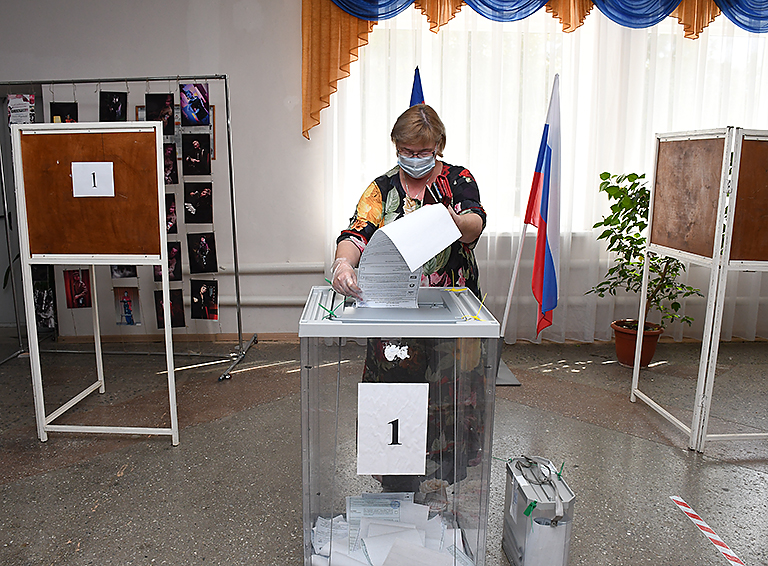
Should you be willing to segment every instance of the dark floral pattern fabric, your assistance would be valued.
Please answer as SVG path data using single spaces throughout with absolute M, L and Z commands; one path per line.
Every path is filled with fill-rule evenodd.
M 348 229 L 343 231 L 336 241 L 351 240 L 362 251 L 377 229 L 425 205 L 437 203 L 430 191 L 426 191 L 423 202 L 410 198 L 401 184 L 398 165 L 390 171 L 374 180 L 364 192 L 359 201 Z M 424 264 L 422 275 L 422 286 L 443 287 L 460 286 L 469 288 L 480 299 L 479 274 L 473 250 L 477 241 L 467 244 L 457 241 Z M 486 214 L 481 204 L 477 183 L 469 171 L 465 168 L 444 163 L 436 182 L 437 196 L 444 205 L 452 207 L 457 214 L 474 213 L 481 217 L 485 228 Z

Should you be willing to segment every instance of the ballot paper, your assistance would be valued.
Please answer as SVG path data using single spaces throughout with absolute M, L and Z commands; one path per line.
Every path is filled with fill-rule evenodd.
M 358 285 L 362 291 L 363 300 L 356 303 L 360 307 L 418 308 L 418 290 L 421 278 L 421 267 L 428 261 L 462 236 L 448 210 L 443 205 L 428 205 L 376 230 L 361 256 L 358 268 Z
M 413 530 L 419 533 L 423 544 L 425 542 L 426 532 L 430 525 L 428 519 L 429 507 L 408 501 L 399 501 L 399 517 L 397 521 L 365 517 L 360 518 L 358 538 L 363 538 L 369 536 L 377 536 L 405 530 Z M 440 522 L 440 517 L 438 516 L 436 521 Z
M 349 533 L 349 527 L 342 515 L 338 515 L 331 520 L 321 516 L 318 516 L 316 523 L 312 530 L 312 542 L 315 552 L 318 553 L 327 545 L 331 542 L 332 537 L 337 540 L 347 538 Z
M 369 562 L 374 566 L 382 566 L 387 558 L 393 545 L 397 541 L 404 541 L 418 548 L 423 548 L 423 541 L 416 530 L 410 529 L 374 536 L 369 536 L 362 539 L 362 547 Z
M 311 562 L 313 566 L 350 566 L 371 566 L 362 549 L 355 551 L 350 551 L 347 537 L 333 543 L 329 542 L 320 553 L 312 555 Z
M 454 560 L 452 556 L 448 554 L 436 551 L 413 544 L 405 540 L 395 540 L 392 545 L 385 561 L 382 566 L 454 566 Z
M 349 550 L 360 550 L 359 530 L 362 518 L 376 519 L 399 522 L 402 503 L 412 503 L 414 494 L 407 492 L 399 493 L 364 494 L 360 496 L 347 496 L 346 501 L 347 520 L 349 527 Z
M 456 566 L 474 566 L 474 563 L 471 558 L 460 549 L 453 545 L 451 545 L 444 550 L 450 555 L 454 557 Z
M 443 540 L 446 529 L 446 527 L 439 514 L 427 521 L 425 532 L 425 547 L 434 550 L 441 550 L 443 545 Z

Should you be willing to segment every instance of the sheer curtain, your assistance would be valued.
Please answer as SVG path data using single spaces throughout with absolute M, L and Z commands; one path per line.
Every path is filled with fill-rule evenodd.
M 610 259 L 591 227 L 608 209 L 607 199 L 597 192 L 600 172 L 643 172 L 652 177 L 654 134 L 738 125 L 754 129 L 768 129 L 768 73 L 765 36 L 745 32 L 721 16 L 695 40 L 685 39 L 676 19 L 668 18 L 650 29 L 621 28 L 596 10 L 575 33 L 563 34 L 558 21 L 542 10 L 519 22 L 500 23 L 487 20 L 466 7 L 438 35 L 430 32 L 425 18 L 414 8 L 376 25 L 349 78 L 341 81 L 329 114 L 327 170 L 326 176 L 329 259 L 338 233 L 346 226 L 361 193 L 371 180 L 395 165 L 395 154 L 388 136 L 393 122 L 409 103 L 415 66 L 419 66 L 426 102 L 436 109 L 447 126 L 446 162 L 468 166 L 478 181 L 489 222 L 476 251 L 482 269 L 481 281 L 486 303 L 498 318 L 502 318 L 554 74 L 560 74 L 562 135 L 561 274 L 559 302 L 552 326 L 535 337 L 536 306 L 530 288 L 535 229 L 529 230 L 505 335 L 508 342 L 537 339 L 590 341 L 611 339 L 610 320 L 636 316 L 639 302 L 635 294 L 606 299 L 584 294 L 603 276 Z M 761 273 L 732 275 L 723 338 L 768 336 L 768 330 L 754 311 L 768 299 L 768 276 L 763 284 Z M 666 331 L 678 339 L 700 336 L 706 308 L 705 299 L 689 300 L 684 309 L 697 318 L 692 328 L 671 327 Z M 689 283 L 705 288 L 709 273 L 693 266 L 687 274 Z

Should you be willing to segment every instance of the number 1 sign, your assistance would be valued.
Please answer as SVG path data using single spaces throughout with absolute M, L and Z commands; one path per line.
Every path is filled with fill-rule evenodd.
M 72 175 L 73 197 L 115 197 L 113 162 L 72 162 L 71 166 L 72 170 Z
M 358 388 L 358 433 L 357 444 L 358 448 L 357 471 L 358 475 L 382 475 L 403 474 L 423 475 L 425 471 L 426 453 L 428 396 L 429 388 L 427 383 L 404 384 L 400 383 L 359 383 Z

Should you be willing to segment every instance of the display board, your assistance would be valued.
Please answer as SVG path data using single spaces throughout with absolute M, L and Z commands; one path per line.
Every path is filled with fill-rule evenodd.
M 742 142 L 737 195 L 734 214 L 730 261 L 768 261 L 768 234 L 765 229 L 766 219 L 768 219 L 768 140 L 750 139 L 745 138 Z
M 725 141 L 723 137 L 705 139 L 689 139 L 658 142 L 658 148 L 651 229 L 651 243 L 709 258 L 713 255 L 715 230 Z
M 73 132 L 71 123 L 68 130 L 42 129 L 22 131 L 20 141 L 30 252 L 33 256 L 42 254 L 115 255 L 129 254 L 160 256 L 161 240 L 159 224 L 158 183 L 156 135 L 153 129 L 121 131 L 119 126 L 112 125 L 110 131 Z M 114 196 L 74 196 L 72 170 L 72 163 L 112 163 Z

